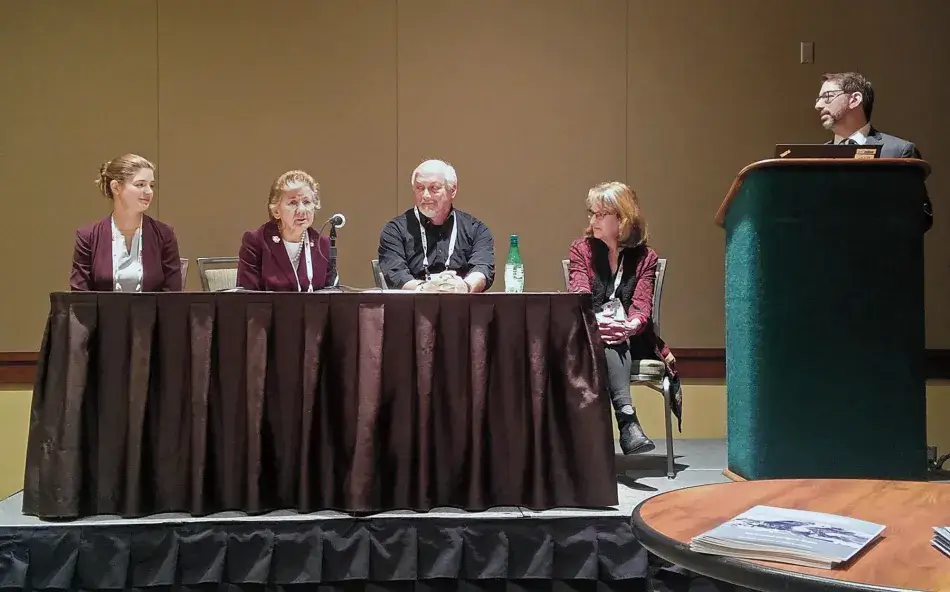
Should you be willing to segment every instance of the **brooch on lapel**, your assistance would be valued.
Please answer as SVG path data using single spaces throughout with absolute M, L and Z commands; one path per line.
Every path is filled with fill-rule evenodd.
M 274 243 L 278 243 L 280 242 L 280 238 L 276 235 L 272 237 L 272 239 Z
M 309 247 L 312 248 L 315 246 L 315 245 L 314 241 L 310 241 L 309 243 Z

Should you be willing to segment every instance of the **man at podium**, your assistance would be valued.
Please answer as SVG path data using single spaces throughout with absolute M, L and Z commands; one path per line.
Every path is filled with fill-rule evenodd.
M 874 93 L 871 83 L 861 74 L 854 72 L 830 73 L 822 76 L 822 85 L 814 107 L 819 114 L 823 127 L 835 134 L 834 140 L 827 142 L 837 144 L 882 145 L 881 158 L 911 158 L 920 159 L 921 155 L 914 143 L 892 135 L 882 133 L 870 125 L 874 99 Z M 924 209 L 924 233 L 932 227 L 933 219 L 932 204 L 929 195 L 925 198 Z

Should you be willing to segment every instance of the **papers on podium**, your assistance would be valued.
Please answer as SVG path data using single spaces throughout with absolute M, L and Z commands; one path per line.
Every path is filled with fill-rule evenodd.
M 932 545 L 950 558 L 950 527 L 934 527 L 934 535 L 932 541 Z
M 830 569 L 848 561 L 880 535 L 886 526 L 842 516 L 806 511 L 765 506 L 756 506 L 727 522 L 692 539 L 689 548 L 697 552 L 739 558 L 779 562 L 819 568 Z

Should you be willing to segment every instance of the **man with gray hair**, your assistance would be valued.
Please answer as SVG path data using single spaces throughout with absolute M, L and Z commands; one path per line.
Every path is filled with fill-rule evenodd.
M 494 239 L 488 227 L 473 216 L 454 207 L 453 203 L 459 187 L 455 168 L 441 160 L 427 160 L 416 167 L 411 176 L 415 206 L 386 223 L 381 232 L 378 253 L 379 264 L 388 288 L 420 291 L 467 292 L 483 292 L 492 285 L 494 278 Z

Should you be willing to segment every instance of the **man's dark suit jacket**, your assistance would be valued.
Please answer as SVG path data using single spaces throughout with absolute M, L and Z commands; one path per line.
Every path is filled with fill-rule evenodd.
M 112 218 L 111 214 L 105 219 L 77 230 L 70 281 L 71 291 L 114 291 Z M 142 292 L 182 291 L 181 264 L 177 239 L 172 227 L 145 215 L 142 222 L 142 257 L 143 273 Z
M 892 135 L 883 133 L 876 129 L 872 125 L 867 136 L 867 145 L 882 145 L 881 154 L 881 158 L 907 158 L 922 159 L 921 154 L 914 143 Z M 932 227 L 933 221 L 933 211 L 932 204 L 929 194 L 925 194 L 924 211 L 924 233 Z M 827 143 L 833 143 L 833 140 Z
M 252 231 L 247 231 L 243 236 L 239 256 L 237 276 L 237 287 L 257 291 L 294 292 L 298 290 L 298 277 L 294 270 L 286 249 L 280 237 L 276 221 L 271 221 Z M 330 238 L 322 236 L 312 228 L 308 228 L 313 274 L 313 291 L 328 287 L 332 281 L 329 265 Z M 301 291 L 307 292 L 308 288 L 304 255 L 302 252 L 298 264 Z

